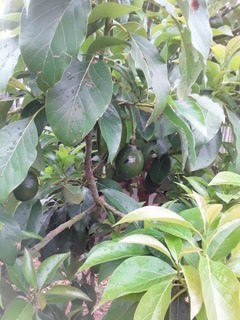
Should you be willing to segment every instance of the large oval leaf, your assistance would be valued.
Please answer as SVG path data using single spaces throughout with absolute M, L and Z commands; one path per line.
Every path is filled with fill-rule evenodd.
M 239 282 L 230 269 L 223 264 L 219 262 L 215 262 L 206 257 L 200 257 L 199 269 L 204 303 L 206 308 L 206 312 L 208 320 L 238 320 L 239 318 L 240 303 L 239 294 Z
M 9 304 L 4 313 L 2 318 L 0 319 L 5 320 L 32 320 L 33 314 L 33 308 L 31 302 L 26 302 L 25 300 L 18 298 L 16 298 Z
M 131 41 L 132 49 L 131 53 L 135 63 L 136 67 L 142 70 L 144 74 L 149 88 L 152 88 L 156 96 L 157 100 L 154 110 L 151 116 L 148 121 L 148 125 L 157 118 L 164 109 L 166 105 L 169 88 L 169 85 L 167 69 L 167 65 L 161 62 L 159 58 L 159 54 L 157 49 L 153 45 L 150 41 L 136 34 L 132 36 L 132 43 Z
M 100 302 L 100 305 L 109 300 L 112 300 L 125 295 L 133 293 L 137 293 L 145 291 L 153 285 L 158 283 L 163 280 L 174 275 L 175 275 L 176 271 L 170 267 L 167 263 L 163 261 L 158 258 L 150 256 L 139 256 L 137 257 L 132 257 L 124 261 L 113 273 L 104 292 L 103 296 Z
M 134 316 L 134 320 L 156 320 L 154 319 L 161 320 L 165 320 L 165 315 L 168 309 L 171 300 L 172 278 L 170 280 L 162 282 L 151 287 L 141 299 L 138 305 Z
M 38 270 L 37 275 L 37 280 L 38 288 L 41 289 L 46 285 L 47 285 L 57 271 L 57 270 L 63 262 L 69 255 L 68 253 L 64 254 L 56 254 L 51 256 L 42 262 Z
M 5 39 L 1 39 L 0 44 L 0 67 L 1 71 L 0 84 L 0 92 L 2 92 L 5 88 L 6 87 L 8 82 L 14 71 L 15 66 L 17 63 L 20 52 L 18 45 L 18 38 L 7 38 Z
M 17 249 L 17 244 L 21 239 L 21 231 L 18 224 L 17 223 L 11 216 L 4 213 L 0 211 L 0 259 L 4 261 L 5 263 L 9 264 L 13 264 L 15 261 L 18 252 Z
M 101 129 L 101 133 L 107 145 L 109 153 L 109 158 L 111 162 L 113 161 L 116 155 L 120 145 L 122 133 L 122 122 L 120 117 L 117 111 L 111 103 L 108 108 L 99 121 L 100 129 Z
M 213 185 L 227 185 L 240 186 L 240 175 L 233 172 L 225 171 L 221 171 L 223 172 L 218 173 L 211 181 L 209 184 L 210 186 Z
M 206 62 L 208 55 L 211 45 L 212 41 L 212 31 L 210 26 L 206 0 L 198 0 L 190 2 L 186 2 L 183 0 L 176 0 L 181 9 L 187 21 L 191 34 L 191 40 L 192 44 L 196 50 L 201 53 Z
M 100 191 L 104 194 L 108 203 L 119 210 L 124 213 L 128 213 L 136 209 L 140 208 L 140 204 L 135 200 L 126 194 L 117 190 L 111 189 L 104 189 Z
M 75 145 L 82 141 L 82 140 L 94 126 L 97 120 L 101 117 L 111 101 L 112 95 L 112 82 L 110 73 L 106 65 L 101 61 L 93 64 L 92 60 L 88 63 L 79 61 L 73 58 L 71 63 L 65 72 L 61 80 L 52 88 L 47 92 L 46 107 L 46 111 L 48 120 L 58 138 L 66 145 Z
M 18 186 L 25 178 L 29 169 L 35 160 L 37 155 L 36 148 L 38 141 L 37 129 L 32 119 L 22 119 L 9 124 L 8 126 L 3 127 L 0 131 L 0 141 L 5 142 L 1 144 L 0 155 L 0 202 L 7 198 L 10 192 Z
M 31 0 L 28 10 L 28 15 L 24 9 L 22 16 L 21 22 L 20 45 L 23 58 L 27 66 L 31 72 L 37 75 L 37 82 L 41 89 L 45 90 L 57 82 L 61 77 L 64 71 L 69 64 L 71 60 L 70 56 L 77 56 L 81 45 L 85 38 L 86 34 L 87 19 L 90 8 L 88 0 L 35 0 Z
M 191 266 L 185 265 L 187 266 L 182 266 L 182 268 L 184 276 L 187 286 L 190 298 L 191 314 L 191 319 L 193 319 L 199 312 L 201 308 L 203 302 L 201 286 L 200 278 L 198 270 Z
M 109 2 L 111 3 L 102 3 L 96 6 L 92 11 L 89 17 L 88 22 L 91 23 L 99 19 L 106 18 L 110 18 L 114 19 L 116 18 L 132 12 L 135 11 L 139 10 L 139 8 L 134 6 L 129 5 L 125 5 Z
M 36 272 L 35 271 L 32 257 L 27 249 L 25 248 L 24 252 L 23 265 L 23 273 L 25 278 L 30 285 L 34 288 L 36 288 L 37 284 Z
M 57 285 L 48 290 L 46 294 L 47 303 L 49 304 L 66 303 L 75 299 L 78 299 L 87 301 L 91 301 L 91 299 L 81 290 L 75 287 L 64 285 Z
M 236 219 L 232 221 L 227 223 L 226 223 L 218 228 L 215 234 L 213 235 L 209 241 L 208 248 L 208 254 L 212 259 L 217 260 L 224 258 L 231 252 L 231 250 L 235 248 L 239 242 L 240 234 L 240 219 Z
M 174 212 L 170 210 L 163 207 L 149 206 L 145 206 L 147 207 L 140 208 L 131 212 L 121 219 L 116 225 L 120 224 L 133 222 L 138 221 L 153 221 L 166 222 L 170 224 L 170 223 L 182 226 L 194 230 L 194 228 L 191 223 L 183 219 L 181 216 Z
M 128 236 L 119 241 L 122 243 L 133 243 L 140 244 L 142 245 L 151 247 L 161 252 L 167 256 L 171 259 L 171 256 L 168 250 L 167 249 L 160 241 L 153 237 L 148 235 L 140 234 L 135 234 Z
M 89 256 L 85 263 L 80 267 L 79 271 L 85 270 L 86 269 L 92 266 L 104 263 L 110 261 L 118 260 L 119 259 L 137 255 L 143 255 L 148 253 L 148 251 L 144 246 L 136 244 L 123 243 L 110 241 L 106 241 L 97 245 L 90 251 Z

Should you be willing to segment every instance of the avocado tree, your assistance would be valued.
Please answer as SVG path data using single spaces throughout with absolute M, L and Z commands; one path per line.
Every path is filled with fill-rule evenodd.
M 240 9 L 238 0 L 113 0 L 2 0 L 0 22 L 0 255 L 2 275 L 0 282 L 0 311 L 3 319 L 93 319 L 97 297 L 92 285 L 94 272 L 98 274 L 100 281 L 110 275 L 127 256 L 151 257 L 159 266 L 171 271 L 168 277 L 159 277 L 154 288 L 147 286 L 118 295 L 109 295 L 110 300 L 117 298 L 104 319 L 116 319 L 116 310 L 122 309 L 121 319 L 172 319 L 183 312 L 180 308 L 190 310 L 189 297 L 191 301 L 191 319 L 237 319 L 238 295 L 236 263 L 234 267 L 226 270 L 231 254 L 238 259 L 238 246 L 239 228 L 225 225 L 224 215 L 228 215 L 231 206 L 237 205 L 240 198 L 237 181 L 240 170 L 239 92 L 240 74 L 240 36 L 239 21 Z M 132 211 L 136 212 L 148 204 L 169 207 L 169 218 L 160 232 L 153 226 L 157 217 L 129 219 Z M 87 252 L 92 249 L 89 260 L 98 249 L 93 246 L 99 242 L 108 257 L 84 265 L 92 268 L 77 279 L 75 275 L 86 259 Z M 198 277 L 193 287 L 202 281 L 215 281 L 219 270 L 218 285 L 201 289 L 201 303 L 192 304 L 195 289 L 188 285 L 192 277 Z M 156 310 L 145 317 L 144 302 L 137 307 L 138 302 L 156 294 L 161 301 L 155 300 Z M 228 289 L 224 293 L 225 280 L 220 278 L 219 267 L 235 287 L 232 304 Z M 229 176 L 212 187 L 207 185 L 219 171 L 230 172 Z M 184 215 L 185 222 L 178 223 L 180 213 L 187 210 L 189 215 L 197 211 L 196 221 Z M 207 302 L 209 289 L 213 292 L 214 310 Z M 121 240 L 138 234 L 143 234 L 130 244 Z M 238 214 L 233 209 L 232 220 L 238 223 Z M 136 273 L 142 258 L 136 258 L 135 267 Z M 146 212 L 155 212 L 154 206 L 146 206 Z M 214 255 L 211 250 L 223 250 L 224 254 Z M 214 247 L 215 240 L 225 247 Z M 203 276 L 208 266 L 209 278 Z M 134 222 L 128 226 L 120 222 Z M 173 309 L 168 308 L 172 298 Z M 230 133 L 230 138 L 226 139 L 226 132 Z M 229 302 L 220 303 L 227 297 Z

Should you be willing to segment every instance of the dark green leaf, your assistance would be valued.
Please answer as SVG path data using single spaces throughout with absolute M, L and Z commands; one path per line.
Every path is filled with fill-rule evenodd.
M 234 275 L 231 270 L 221 263 L 212 261 L 207 257 L 200 257 L 199 269 L 201 281 L 203 297 L 204 303 L 206 308 L 206 312 L 208 320 L 235 320 L 239 319 L 240 302 L 239 295 L 239 283 L 237 279 Z
M 180 130 L 183 130 L 185 135 L 187 139 L 188 145 L 193 163 L 196 163 L 195 143 L 193 134 L 190 128 L 187 123 L 176 114 L 176 113 L 170 106 L 166 108 L 165 107 L 164 114 L 167 118 L 174 126 Z
M 134 316 L 135 311 L 137 304 L 135 301 L 126 301 L 122 298 L 118 298 L 120 299 L 117 299 L 112 302 L 110 307 L 107 313 L 104 317 L 103 320 L 128 320 L 132 320 Z
M 114 19 L 116 18 L 132 12 L 135 11 L 139 10 L 139 8 L 134 6 L 118 4 L 119 3 L 115 3 L 109 2 L 111 3 L 102 3 L 98 5 L 92 10 L 90 15 L 88 19 L 88 23 L 92 23 L 97 20 L 103 18 L 110 18 Z
M 68 256 L 69 254 L 67 253 L 65 254 L 56 254 L 51 256 L 42 262 L 37 272 L 37 280 L 38 288 L 41 289 L 45 286 L 48 285 L 52 278 L 55 274 L 60 266 L 63 262 Z
M 135 66 L 143 71 L 149 87 L 150 88 L 152 87 L 157 99 L 156 105 L 152 114 L 148 121 L 148 125 L 157 118 L 164 109 L 166 105 L 169 88 L 168 76 L 167 69 L 167 65 L 161 62 L 159 58 L 159 54 L 157 49 L 151 44 L 151 42 L 142 37 L 138 35 L 133 35 L 131 44 L 132 46 L 131 54 L 135 62 Z
M 5 320 L 32 320 L 33 318 L 33 307 L 31 303 L 32 302 L 26 302 L 25 300 L 18 298 L 16 298 L 9 304 L 4 313 L 2 318 L 0 319 Z
M 20 184 L 25 178 L 29 169 L 33 163 L 36 158 L 37 153 L 36 148 L 38 141 L 37 129 L 32 119 L 25 119 L 23 120 L 19 120 L 9 124 L 8 126 L 3 127 L 0 131 L 0 141 L 6 142 L 1 146 L 0 165 L 0 202 L 7 198 L 10 192 Z
M 109 300 L 112 300 L 125 295 L 133 293 L 137 293 L 145 291 L 151 287 L 152 285 L 156 284 L 165 279 L 173 276 L 176 272 L 165 262 L 155 257 L 147 256 L 140 256 L 138 257 L 132 257 L 124 261 L 113 273 L 104 292 L 103 296 L 100 302 L 100 305 Z
M 122 133 L 122 122 L 120 117 L 117 111 L 111 103 L 108 108 L 99 121 L 100 129 L 101 129 L 101 133 L 107 145 L 109 153 L 109 157 L 111 162 L 113 161 L 116 155 L 120 145 Z
M 108 36 L 100 36 L 102 37 L 97 37 L 91 44 L 88 49 L 88 54 L 93 54 L 98 51 L 99 51 L 108 47 L 115 46 L 125 45 L 126 47 L 127 42 L 123 40 L 116 38 Z
M 61 77 L 64 71 L 71 61 L 70 55 L 77 57 L 81 45 L 86 35 L 87 19 L 90 7 L 88 0 L 81 0 L 81 3 L 77 0 L 50 0 L 31 0 L 27 16 L 25 9 L 23 12 L 21 22 L 20 45 L 23 58 L 29 70 L 37 76 L 37 82 L 41 89 L 46 90 L 57 82 Z
M 103 189 L 102 192 L 106 198 L 109 203 L 110 204 L 119 210 L 124 213 L 127 213 L 139 208 L 140 208 L 140 204 L 137 202 L 135 200 L 124 193 L 113 189 Z
M 90 252 L 88 258 L 85 263 L 81 266 L 80 271 L 84 270 L 92 266 L 104 263 L 110 261 L 112 261 L 127 257 L 138 255 L 143 255 L 148 253 L 148 251 L 143 245 L 125 243 L 109 241 L 105 241 L 105 242 L 99 244 L 94 247 Z
M 91 299 L 81 290 L 77 288 L 71 286 L 63 285 L 57 285 L 48 290 L 46 294 L 47 303 L 49 304 L 66 303 L 75 299 L 78 299 L 87 301 L 91 301 Z
M 94 63 L 91 60 L 89 63 L 81 62 L 73 58 L 71 64 L 66 70 L 61 80 L 52 88 L 47 93 L 46 107 L 47 117 L 49 122 L 58 138 L 66 145 L 75 145 L 82 141 L 82 140 L 94 126 L 97 121 L 103 114 L 110 102 L 112 97 L 112 82 L 110 73 L 106 65 L 101 61 Z M 66 127 L 66 131 L 62 129 Z
M 196 148 L 196 161 L 194 165 L 190 160 L 189 166 L 191 171 L 196 171 L 205 168 L 209 167 L 215 160 L 218 154 L 220 148 L 222 144 L 222 135 L 220 129 L 216 136 L 211 139 L 208 143 L 203 145 L 198 148 Z
M 7 215 L 2 212 L 0 212 L 0 257 L 4 262 L 9 264 L 13 264 L 16 258 L 18 252 L 17 249 L 17 244 L 21 239 L 21 231 L 17 223 L 11 216 Z
M 1 71 L 0 84 L 0 92 L 4 92 L 3 91 L 7 85 L 9 80 L 11 77 L 14 71 L 15 66 L 17 63 L 20 52 L 18 45 L 18 39 L 16 36 L 15 38 L 11 38 L 1 39 L 0 42 L 0 67 Z
M 165 319 L 165 315 L 168 309 L 171 300 L 172 278 L 170 280 L 161 282 L 158 284 L 152 286 L 144 295 L 140 301 L 138 305 L 134 316 L 134 320 L 155 320 L 153 319 L 163 320 Z
M 190 89 L 197 79 L 200 73 L 204 66 L 203 64 L 203 60 L 200 54 L 197 50 L 196 51 L 192 45 L 191 36 L 190 32 L 186 27 L 182 34 L 182 50 L 180 54 L 179 61 L 180 59 L 179 65 L 181 77 L 178 87 L 178 96 L 180 99 L 184 99 L 190 94 Z
M 24 250 L 23 267 L 23 273 L 25 278 L 29 284 L 32 288 L 36 288 L 37 284 L 37 282 L 36 273 L 34 268 L 33 259 L 28 250 L 26 249 Z
M 22 259 L 19 258 L 18 257 L 13 265 L 7 265 L 7 267 L 8 275 L 12 283 L 20 290 L 24 292 L 29 292 L 29 286 L 25 279 L 23 272 L 23 264 Z

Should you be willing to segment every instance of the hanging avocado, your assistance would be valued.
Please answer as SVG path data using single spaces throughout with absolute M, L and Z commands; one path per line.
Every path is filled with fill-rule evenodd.
M 25 179 L 13 192 L 16 199 L 20 201 L 27 201 L 31 199 L 37 194 L 39 186 L 37 177 L 34 173 L 30 171 Z
M 142 171 L 144 164 L 144 160 L 142 152 L 136 147 L 136 146 L 128 144 L 130 145 L 127 145 L 122 149 L 117 157 L 116 162 L 117 175 L 123 179 L 128 179 L 132 178 L 136 176 Z

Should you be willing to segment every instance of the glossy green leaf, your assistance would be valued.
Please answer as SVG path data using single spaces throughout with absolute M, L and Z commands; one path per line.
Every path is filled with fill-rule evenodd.
M 179 238 L 170 234 L 166 234 L 164 237 L 164 239 L 170 252 L 176 263 L 178 263 L 178 257 L 182 249 L 182 240 Z
M 240 173 L 240 131 L 239 122 L 240 120 L 237 114 L 228 109 L 226 110 L 227 114 L 232 126 L 233 132 L 235 139 L 236 152 L 235 159 L 235 166 L 238 173 Z
M 120 145 L 122 133 L 122 122 L 120 117 L 117 111 L 111 103 L 108 108 L 99 121 L 99 122 L 101 133 L 107 145 L 109 153 L 109 157 L 111 162 L 113 161 L 116 155 Z
M 128 294 L 141 292 L 145 291 L 151 287 L 152 285 L 156 284 L 165 279 L 171 277 L 177 272 L 166 263 L 158 258 L 149 256 L 140 256 L 138 257 L 132 257 L 124 261 L 113 273 L 110 279 L 100 302 L 100 305 L 107 301 L 112 300 L 117 298 Z
M 156 319 L 161 320 L 165 320 L 165 315 L 168 309 L 171 299 L 172 279 L 161 282 L 158 284 L 151 286 L 141 299 L 138 305 L 134 316 L 134 320 L 154 320 Z
M 56 285 L 49 289 L 46 294 L 46 299 L 48 304 L 66 303 L 75 299 L 78 299 L 86 301 L 91 301 L 91 300 L 86 293 L 79 289 L 71 286 L 65 285 Z
M 84 138 L 94 126 L 97 121 L 103 114 L 110 102 L 112 97 L 112 82 L 111 75 L 106 65 L 101 61 L 94 64 L 92 60 L 89 62 L 80 62 L 73 58 L 71 64 L 65 72 L 61 80 L 52 88 L 48 90 L 46 104 L 46 111 L 48 120 L 58 138 L 66 145 L 75 145 L 81 142 Z M 62 129 L 66 127 L 66 131 Z
M 179 82 L 177 90 L 178 98 L 181 99 L 185 99 L 189 95 L 191 87 L 195 82 L 204 66 L 202 57 L 198 51 L 193 47 L 191 39 L 191 34 L 189 30 L 185 28 L 181 36 L 182 44 L 182 49 L 179 58 L 179 65 L 181 76 L 180 82 Z
M 226 257 L 231 251 L 231 250 L 235 248 L 239 242 L 240 234 L 240 219 L 237 219 L 230 222 L 226 223 L 218 228 L 216 232 L 209 240 L 208 245 L 208 249 L 207 251 L 209 256 L 214 260 L 218 260 Z
M 211 224 L 220 214 L 222 210 L 223 206 L 224 205 L 218 204 L 212 204 L 207 207 L 207 208 L 206 214 L 208 225 L 212 225 Z
M 106 36 L 100 36 L 102 37 L 97 37 L 91 44 L 88 49 L 88 54 L 92 54 L 108 47 L 117 46 L 126 46 L 127 44 L 127 42 L 123 40 L 114 37 Z
M 23 265 L 23 273 L 25 278 L 29 284 L 32 288 L 36 288 L 37 286 L 37 282 L 36 273 L 34 268 L 33 259 L 28 250 L 25 248 L 24 252 Z
M 16 298 L 9 304 L 4 313 L 1 319 L 4 320 L 32 320 L 33 318 L 33 307 L 31 303 L 32 302 L 26 302 L 25 300 L 18 298 Z
M 148 121 L 148 124 L 155 120 L 163 111 L 166 105 L 169 88 L 168 76 L 167 69 L 167 65 L 161 62 L 159 58 L 159 54 L 157 49 L 151 44 L 151 42 L 142 37 L 138 35 L 133 35 L 131 43 L 132 47 L 131 54 L 134 60 L 136 68 L 138 68 L 142 70 L 144 74 L 149 88 L 152 87 L 157 99 L 153 112 L 151 116 Z
M 81 0 L 81 3 L 77 0 L 53 0 L 49 2 L 48 0 L 31 0 L 28 11 L 28 16 L 25 9 L 23 12 L 21 22 L 20 45 L 23 59 L 29 70 L 36 75 L 38 84 L 43 91 L 54 85 L 61 77 L 64 71 L 71 61 L 71 56 L 77 57 L 80 47 L 86 36 L 87 19 L 90 8 L 88 0 Z
M 184 101 L 176 101 L 174 102 L 175 106 L 178 111 L 185 119 L 189 121 L 192 126 L 200 131 L 203 135 L 207 135 L 207 129 L 204 115 L 202 110 L 199 105 L 195 102 L 191 100 L 185 100 L 187 101 L 182 100 Z
M 222 144 L 222 135 L 220 129 L 219 132 L 207 143 L 200 146 L 196 148 L 196 161 L 194 165 L 190 160 L 189 166 L 191 171 L 196 171 L 205 168 L 209 167 L 216 159 Z
M 97 20 L 99 19 L 106 18 L 110 18 L 114 19 L 116 18 L 130 13 L 139 10 L 139 8 L 134 6 L 129 5 L 125 5 L 109 2 L 111 3 L 102 3 L 98 5 L 92 10 L 90 15 L 88 19 L 88 23 L 92 23 Z
M 183 131 L 186 137 L 188 145 L 193 163 L 196 163 L 195 143 L 193 134 L 190 128 L 186 122 L 179 116 L 178 116 L 176 112 L 174 112 L 174 109 L 169 106 L 164 110 L 164 114 L 169 121 L 178 129 Z
M 147 207 L 140 208 L 131 212 L 124 217 L 119 221 L 118 221 L 116 225 L 138 221 L 156 221 L 170 223 L 182 226 L 187 228 L 194 229 L 194 228 L 191 223 L 185 220 L 179 215 L 174 212 L 163 207 L 149 206 L 145 206 Z
M 5 263 L 12 264 L 14 263 L 18 253 L 17 248 L 17 244 L 21 239 L 21 231 L 18 224 L 17 223 L 12 217 L 0 211 L 0 259 L 4 261 Z
M 240 175 L 233 172 L 227 171 L 223 171 L 221 172 L 220 172 L 213 178 L 209 184 L 210 186 L 215 185 L 227 185 L 240 186 Z
M 20 51 L 18 45 L 18 38 L 16 37 L 14 38 L 10 37 L 12 38 L 1 39 L 0 42 L 0 67 L 1 71 L 0 84 L 0 92 L 4 92 L 3 91 L 6 87 L 13 73 L 19 57 Z
M 124 213 L 128 213 L 133 210 L 140 208 L 140 204 L 135 200 L 129 196 L 124 193 L 117 190 L 111 189 L 105 189 L 101 191 L 107 199 L 108 203 L 117 209 Z
M 45 286 L 48 285 L 52 278 L 55 274 L 60 266 L 63 262 L 69 255 L 68 253 L 64 254 L 56 254 L 49 257 L 41 263 L 41 264 L 37 272 L 37 280 L 38 288 L 41 289 Z
M 209 21 L 209 17 L 207 7 L 207 0 L 199 0 L 195 2 L 194 1 L 186 3 L 184 0 L 177 0 L 178 4 L 182 10 L 183 14 L 187 21 L 191 34 L 191 40 L 193 47 L 201 53 L 203 57 L 205 62 L 206 62 L 210 49 L 212 42 L 212 32 Z M 194 4 L 195 3 L 198 5 L 194 6 Z
M 187 286 L 189 295 L 190 297 L 191 315 L 191 319 L 195 319 L 194 318 L 199 312 L 201 308 L 203 301 L 200 278 L 198 270 L 191 266 L 184 265 L 186 266 L 182 266 L 182 269 Z
M 203 299 L 206 309 L 206 313 L 209 320 L 235 320 L 239 319 L 240 302 L 239 293 L 239 283 L 237 279 L 234 275 L 231 270 L 221 263 L 212 261 L 207 257 L 200 257 L 199 269 L 201 282 L 202 287 Z
M 1 144 L 0 159 L 0 202 L 7 198 L 10 192 L 20 184 L 25 178 L 29 169 L 35 160 L 37 155 L 36 148 L 38 141 L 37 129 L 32 119 L 25 119 L 23 120 L 19 120 L 11 123 L 7 126 L 3 127 L 0 131 L 0 141 L 5 141 L 5 144 Z M 16 168 L 20 168 L 17 171 Z
M 121 242 L 119 243 L 133 243 L 151 247 L 161 252 L 167 256 L 171 259 L 171 256 L 168 250 L 167 249 L 160 241 L 153 237 L 148 235 L 140 234 L 134 234 L 129 236 L 128 236 L 119 241 Z
M 220 103 L 213 100 L 207 96 L 195 94 L 190 95 L 197 103 L 201 108 L 203 113 L 204 113 L 206 123 L 207 131 L 207 136 L 203 137 L 201 137 L 201 144 L 207 143 L 215 137 L 219 130 L 221 126 L 225 121 L 225 116 L 223 108 Z M 199 135 L 199 133 L 196 129 L 197 135 Z
M 180 239 L 184 239 L 190 241 L 191 241 L 192 237 L 192 233 L 190 228 L 178 224 L 178 223 L 176 224 L 172 222 L 166 222 L 163 221 L 159 222 L 153 222 L 151 225 L 152 227 L 157 228 L 162 231 L 166 233 L 180 238 Z
M 8 273 L 9 278 L 14 285 L 20 290 L 27 293 L 29 292 L 29 286 L 24 276 L 23 271 L 23 263 L 22 259 L 18 258 L 17 258 L 13 265 L 6 265 Z
M 119 259 L 133 256 L 138 255 L 143 255 L 148 253 L 148 251 L 144 246 L 136 244 L 125 243 L 110 241 L 106 241 L 97 245 L 91 250 L 87 259 L 85 263 L 80 267 L 79 271 L 82 271 L 90 267 L 110 261 L 118 260 Z
M 121 298 L 114 300 L 111 304 L 109 309 L 108 309 L 107 313 L 104 317 L 103 320 L 128 320 L 132 320 L 134 316 L 135 311 L 137 304 L 135 301 L 128 301 L 123 298 Z

